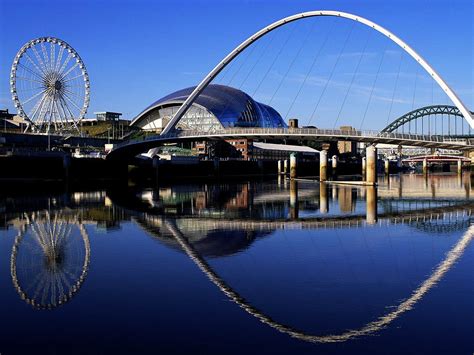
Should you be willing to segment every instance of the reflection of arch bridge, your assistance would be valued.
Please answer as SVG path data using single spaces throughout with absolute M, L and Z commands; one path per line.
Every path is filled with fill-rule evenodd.
M 393 33 L 373 22 L 359 16 L 343 12 L 322 10 L 318 11 L 311 11 L 290 16 L 270 24 L 244 41 L 231 52 L 201 81 L 187 97 L 168 123 L 159 136 L 153 136 L 143 139 L 125 142 L 115 148 L 109 153 L 108 158 L 124 158 L 131 157 L 164 143 L 190 140 L 237 139 L 243 138 L 260 139 L 305 140 L 316 140 L 325 141 L 346 140 L 370 143 L 382 143 L 433 148 L 461 150 L 469 150 L 474 148 L 470 143 L 453 141 L 446 141 L 442 136 L 391 133 L 387 131 L 381 132 L 328 130 L 305 128 L 296 129 L 266 128 L 239 128 L 221 129 L 211 133 L 199 131 L 186 131 L 176 132 L 175 127 L 187 111 L 222 70 L 250 45 L 274 30 L 289 23 L 311 17 L 327 16 L 347 19 L 365 25 L 387 37 L 413 58 L 433 79 L 447 95 L 454 104 L 459 113 L 470 126 L 474 129 L 474 120 L 473 115 L 454 92 L 431 66 L 414 50 L 407 44 Z
M 193 217 L 182 217 L 177 219 L 180 228 L 184 230 L 196 232 L 214 230 L 235 230 L 258 231 L 267 231 L 277 229 L 314 229 L 321 228 L 326 229 L 350 227 L 350 228 L 367 226 L 365 215 L 354 215 L 350 216 L 339 216 L 319 218 L 308 218 L 300 220 L 274 220 L 240 219 L 224 219 Z M 474 210 L 474 205 L 471 203 L 463 203 L 451 206 L 441 206 L 430 208 L 420 209 L 417 211 L 407 211 L 378 214 L 377 221 L 378 225 L 400 224 L 405 223 L 412 225 L 419 223 L 433 223 L 436 221 L 444 220 L 448 224 L 456 223 L 460 220 L 470 219 Z M 158 215 L 143 213 L 140 218 L 150 226 L 156 228 L 160 228 L 165 225 L 163 217 Z
M 197 253 L 186 237 L 176 226 L 172 221 L 165 221 L 166 227 L 172 234 L 181 247 L 189 257 L 209 279 L 230 299 L 251 315 L 255 317 L 265 324 L 277 330 L 290 336 L 304 341 L 318 343 L 327 343 L 342 342 L 362 336 L 371 334 L 384 328 L 396 319 L 402 314 L 412 309 L 423 297 L 429 290 L 435 286 L 457 261 L 461 256 L 474 237 L 474 226 L 470 226 L 454 247 L 447 254 L 445 259 L 435 268 L 431 274 L 411 295 L 411 296 L 399 304 L 395 309 L 373 321 L 358 329 L 346 331 L 340 334 L 318 335 L 308 334 L 302 331 L 297 330 L 287 325 L 277 322 L 253 306 L 222 279 L 218 275 L 201 255 Z

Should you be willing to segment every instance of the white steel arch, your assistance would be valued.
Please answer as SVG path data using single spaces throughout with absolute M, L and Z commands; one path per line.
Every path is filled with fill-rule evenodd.
M 359 22 L 377 31 L 390 39 L 399 46 L 421 65 L 425 70 L 437 83 L 461 112 L 463 116 L 474 130 L 474 117 L 460 99 L 435 70 L 417 53 L 412 48 L 393 33 L 371 21 L 359 16 L 352 14 L 338 11 L 320 10 L 318 11 L 312 11 L 296 14 L 277 21 L 262 29 L 244 41 L 231 52 L 205 77 L 187 98 L 162 132 L 162 134 L 167 134 L 178 122 L 197 97 L 222 70 L 237 56 L 246 48 L 260 38 L 277 28 L 291 22 L 310 17 L 323 16 L 340 17 Z

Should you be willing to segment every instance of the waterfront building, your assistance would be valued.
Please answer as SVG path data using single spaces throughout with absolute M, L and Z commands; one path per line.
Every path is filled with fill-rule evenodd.
M 347 153 L 351 154 L 355 154 L 357 151 L 357 142 L 351 141 L 337 141 L 337 146 L 339 154 Z M 349 126 L 341 126 L 339 129 L 342 131 L 346 131 L 349 133 L 352 131 L 356 131 L 355 127 Z
M 193 104 L 177 125 L 177 129 L 212 132 L 214 130 L 237 127 L 248 128 L 254 127 L 259 128 L 286 128 L 287 126 L 281 116 L 274 108 L 256 101 L 250 96 L 244 92 L 232 87 L 214 84 L 207 87 L 202 94 L 198 96 Z M 195 87 L 189 87 L 170 94 L 154 102 L 144 110 L 131 122 L 131 126 L 146 130 L 152 130 L 159 134 Z

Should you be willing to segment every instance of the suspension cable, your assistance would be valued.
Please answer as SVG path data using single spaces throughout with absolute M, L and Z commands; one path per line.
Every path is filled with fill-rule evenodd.
M 267 70 L 254 91 L 251 95 L 254 99 L 257 92 L 258 91 L 268 75 L 273 68 L 277 60 L 280 56 L 284 48 L 285 48 L 293 34 L 295 30 L 296 26 L 293 26 L 288 36 L 284 42 L 282 47 L 280 49 L 277 54 L 274 58 L 271 64 Z
M 252 66 L 250 70 L 247 74 L 242 82 L 237 89 L 241 90 L 246 81 L 258 63 L 259 63 L 263 56 L 267 51 L 267 50 L 273 42 L 273 41 L 276 36 L 273 32 L 271 35 L 271 37 L 255 62 Z M 228 99 L 221 113 L 221 117 L 223 117 L 228 110 L 230 106 L 230 102 Z M 254 52 L 252 51 L 246 59 L 250 58 L 250 55 Z M 252 49 L 253 50 L 258 46 L 254 45 Z M 229 87 L 232 80 L 233 82 L 233 77 L 229 83 Z
M 285 80 L 300 54 L 302 50 L 305 46 L 310 37 L 310 36 L 314 30 L 314 28 L 316 23 L 314 20 L 313 23 L 310 28 L 307 35 L 306 36 L 298 50 L 293 58 L 282 79 L 270 99 L 268 105 L 271 106 L 271 104 L 277 93 L 281 87 L 284 81 Z
M 403 52 L 400 52 L 400 60 L 399 62 L 397 75 L 396 77 L 394 89 L 392 95 L 390 106 L 387 118 L 386 125 L 387 126 L 389 122 L 393 107 L 393 103 L 394 101 L 397 88 L 400 74 L 400 72 L 403 60 Z
M 372 34 L 372 31 L 370 31 L 365 42 L 362 53 L 360 56 L 353 74 L 347 91 L 343 100 L 340 108 L 335 121 L 333 128 L 335 129 L 341 114 L 344 107 L 350 91 L 352 87 L 358 72 L 361 63 L 366 51 L 369 40 Z
M 239 86 L 239 89 L 243 89 L 242 88 L 250 76 L 253 72 L 255 68 L 262 58 L 265 53 L 267 53 L 267 51 L 274 40 L 277 36 L 275 33 L 270 33 L 271 38 L 270 39 L 260 54 L 256 61 L 247 74 L 242 82 Z
M 308 124 L 312 121 L 314 115 L 321 101 L 332 78 L 336 68 L 349 40 L 353 31 L 355 23 L 353 23 L 347 37 L 346 38 L 337 58 L 335 64 L 332 69 L 329 77 L 325 84 L 324 88 L 311 115 Z
M 246 63 L 253 53 L 255 51 L 256 45 L 254 45 L 250 50 L 247 55 L 242 61 L 240 66 L 239 66 L 237 70 L 233 75 L 228 83 L 228 86 L 231 86 L 232 83 L 235 78 L 242 68 L 245 63 Z
M 308 78 L 313 70 L 316 63 L 319 58 L 319 57 L 329 38 L 329 34 L 332 33 L 332 29 L 334 28 L 335 20 L 334 18 L 332 22 L 332 23 L 327 33 L 323 42 L 319 48 L 317 52 L 315 57 L 314 57 L 309 70 L 301 84 L 290 106 L 285 115 L 285 120 L 286 120 L 295 103 L 301 92 Z
M 419 71 L 415 70 L 415 79 L 413 95 L 412 102 L 412 112 L 414 109 L 416 94 L 417 85 L 418 77 L 418 72 Z M 410 120 L 409 127 L 409 133 L 411 133 L 411 122 Z M 416 133 L 417 121 L 417 120 L 415 120 L 415 131 Z
M 369 99 L 366 106 L 362 121 L 360 126 L 359 129 L 362 129 L 363 124 L 365 120 L 372 98 L 375 87 L 378 80 L 379 74 L 386 54 L 387 44 L 384 48 L 384 50 L 380 63 L 379 63 L 374 82 L 373 83 L 370 92 Z M 403 125 L 402 128 L 403 130 Z

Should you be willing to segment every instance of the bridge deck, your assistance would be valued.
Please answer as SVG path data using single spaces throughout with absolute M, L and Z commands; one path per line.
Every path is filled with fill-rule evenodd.
M 194 141 L 249 138 L 254 139 L 299 140 L 328 142 L 346 140 L 375 144 L 376 143 L 381 143 L 423 147 L 462 150 L 474 150 L 474 145 L 469 141 L 449 140 L 441 136 L 408 134 L 361 130 L 339 130 L 308 128 L 232 128 L 211 132 L 183 131 L 160 135 L 154 135 L 138 139 L 128 141 L 118 145 L 109 153 L 108 158 L 123 158 L 132 157 L 164 143 L 184 141 Z

